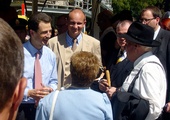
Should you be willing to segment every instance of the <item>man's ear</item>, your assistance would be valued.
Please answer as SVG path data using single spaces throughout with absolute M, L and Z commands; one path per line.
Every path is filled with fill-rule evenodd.
M 30 35 L 33 36 L 34 32 L 34 31 L 30 29 Z
M 23 99 L 24 93 L 25 87 L 26 89 L 27 82 L 26 78 L 22 77 L 19 81 L 14 92 L 13 97 L 13 102 L 12 100 L 13 104 L 12 106 L 14 111 L 16 111 L 18 108 Z
M 158 17 L 154 18 L 156 19 L 158 25 L 160 23 L 161 19 Z
M 84 25 L 86 25 L 86 22 L 88 21 L 84 20 Z M 84 27 L 85 27 L 86 26 L 84 26 Z

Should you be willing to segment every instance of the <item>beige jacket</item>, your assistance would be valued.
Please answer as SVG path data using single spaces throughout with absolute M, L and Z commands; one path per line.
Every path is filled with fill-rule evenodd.
M 64 84 L 64 82 L 68 76 L 67 74 L 67 76 L 65 75 L 66 71 L 65 67 L 66 61 L 66 50 L 68 47 L 66 41 L 66 33 L 64 33 L 60 35 L 52 38 L 48 41 L 48 45 L 56 55 L 57 61 L 58 83 L 58 89 L 59 89 L 64 86 L 68 86 Z M 81 39 L 82 45 L 81 43 L 81 48 L 75 50 L 77 51 L 74 52 L 81 51 L 86 51 L 94 53 L 99 59 L 101 62 L 101 56 L 100 41 L 90 36 L 83 33 L 82 34 L 82 41 Z M 70 79 L 70 82 L 71 84 L 71 80 Z M 68 78 L 72 79 L 70 77 Z M 72 52 L 71 54 L 73 54 Z

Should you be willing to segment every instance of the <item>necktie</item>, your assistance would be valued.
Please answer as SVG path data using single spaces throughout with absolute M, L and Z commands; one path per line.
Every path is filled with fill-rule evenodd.
M 72 51 L 74 52 L 76 50 L 77 46 L 77 39 L 73 39 Z
M 37 52 L 35 61 L 34 65 L 35 63 L 35 72 L 34 70 L 35 78 L 35 89 L 38 89 L 42 87 L 41 85 L 42 81 L 42 76 L 41 67 L 39 59 L 39 54 L 40 56 L 39 52 Z
M 116 64 L 118 64 L 118 63 L 123 61 L 123 53 L 124 55 L 123 51 L 120 51 L 118 57 Z

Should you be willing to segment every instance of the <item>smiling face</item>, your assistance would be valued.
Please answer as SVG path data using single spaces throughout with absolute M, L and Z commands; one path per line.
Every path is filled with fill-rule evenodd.
M 77 38 L 77 37 L 82 31 L 82 30 L 84 27 L 86 23 L 85 15 L 84 14 L 81 10 L 77 9 L 73 10 L 73 11 L 69 13 L 68 24 L 68 34 L 73 38 Z
M 118 27 L 116 30 L 117 34 L 122 34 L 127 33 L 128 29 L 130 25 L 131 24 L 123 26 L 122 27 Z M 126 43 L 126 39 L 124 38 L 118 37 L 117 40 L 118 44 L 122 47 L 125 47 Z
M 130 21 L 124 20 L 126 21 L 123 21 L 119 23 L 118 24 L 116 30 L 117 35 L 127 33 L 128 29 L 132 22 Z M 121 37 L 117 37 L 117 42 L 121 48 L 123 47 L 124 48 L 126 44 L 126 39 Z
M 31 36 L 31 42 L 35 48 L 40 49 L 42 48 L 43 44 L 43 42 L 46 42 L 50 39 L 52 31 L 51 23 L 46 23 L 41 21 L 39 24 L 37 32 L 36 32 L 32 30 L 30 30 Z

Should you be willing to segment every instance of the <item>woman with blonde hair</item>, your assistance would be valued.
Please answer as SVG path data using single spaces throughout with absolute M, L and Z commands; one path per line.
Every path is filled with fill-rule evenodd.
M 91 89 L 90 90 L 90 86 L 98 74 L 100 65 L 100 62 L 96 55 L 93 54 L 89 52 L 81 51 L 73 54 L 71 58 L 71 66 L 72 85 L 68 88 L 59 92 L 56 101 L 53 112 L 53 116 L 52 116 L 54 120 L 107 120 L 112 120 L 112 114 L 111 105 L 109 99 L 105 93 L 103 93 L 97 92 Z M 40 100 L 39 104 L 37 108 L 36 116 L 36 120 L 44 120 L 49 119 L 51 113 L 50 113 L 52 105 L 52 102 L 54 98 L 55 91 L 44 98 Z

